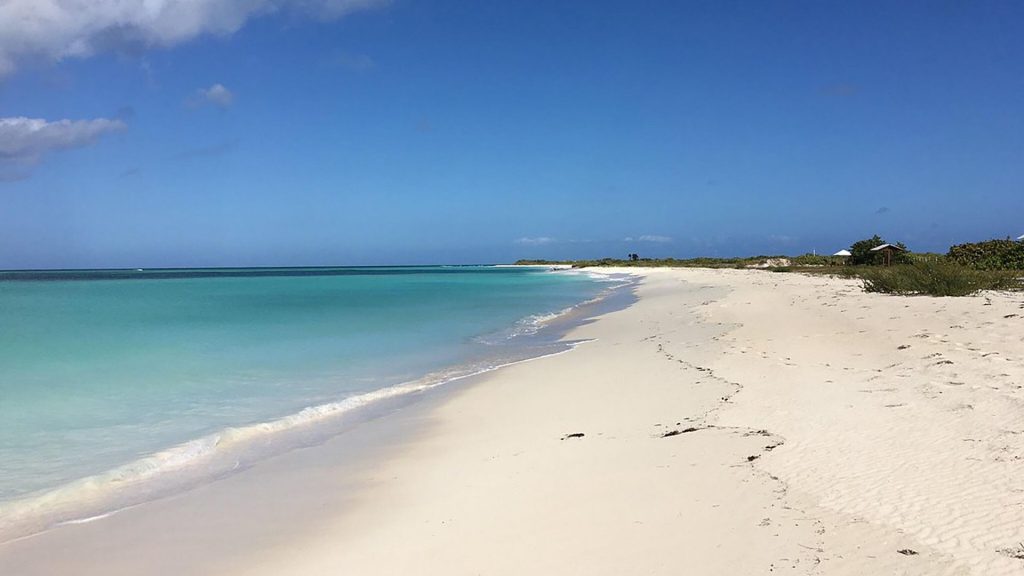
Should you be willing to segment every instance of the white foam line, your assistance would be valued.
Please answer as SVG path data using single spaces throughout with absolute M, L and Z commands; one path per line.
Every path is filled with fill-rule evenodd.
M 87 524 L 113 516 L 123 511 L 136 507 L 138 505 L 130 505 L 88 517 L 65 520 L 55 523 L 52 527 L 80 525 Z M 30 539 L 45 533 L 48 529 L 44 529 L 7 540 L 0 541 L 0 544 L 6 544 L 13 543 Z
M 473 339 L 485 344 L 495 344 L 503 341 L 522 336 L 532 336 L 554 321 L 582 308 L 598 303 L 606 299 L 623 287 L 634 285 L 636 281 L 601 276 L 597 280 L 603 282 L 619 282 L 603 290 L 596 296 L 554 312 L 534 314 L 518 319 L 509 329 L 499 332 L 479 336 Z M 583 272 L 575 272 L 571 273 L 586 274 Z
M 66 525 L 74 525 L 87 524 L 99 520 L 110 517 L 125 509 L 125 508 L 115 510 L 84 518 L 67 520 L 58 523 L 57 526 Z
M 14 508 L 22 508 L 19 520 L 29 521 L 34 513 L 51 505 L 65 505 L 90 492 L 95 496 L 108 490 L 114 485 L 134 484 L 144 482 L 162 473 L 197 464 L 213 456 L 218 448 L 313 424 L 383 400 L 424 392 L 446 384 L 482 375 L 502 368 L 570 352 L 580 345 L 593 340 L 580 340 L 566 343 L 566 349 L 537 356 L 490 366 L 467 373 L 441 378 L 432 382 L 417 384 L 413 381 L 323 405 L 310 407 L 280 419 L 239 428 L 228 429 L 196 440 L 190 441 L 102 474 L 80 479 L 64 486 L 0 506 L 0 517 L 6 516 L 10 520 L 14 519 Z M 105 518 L 149 500 L 147 499 L 110 511 L 82 518 L 55 521 L 50 527 L 91 523 Z M 49 527 L 34 532 L 2 542 L 13 542 L 45 532 Z M 228 472 L 236 471 L 242 466 L 237 459 Z
M 447 375 L 443 371 L 430 373 L 419 379 L 343 399 L 339 401 L 312 406 L 278 419 L 246 426 L 229 428 L 172 447 L 97 475 L 79 479 L 54 489 L 29 495 L 13 502 L 0 503 L 0 519 L 6 519 L 8 528 L 37 517 L 40 510 L 48 511 L 83 500 L 101 506 L 104 498 L 110 497 L 112 486 L 122 490 L 127 486 L 143 483 L 155 477 L 184 468 L 191 468 L 223 452 L 226 448 L 241 445 L 254 439 L 294 430 L 321 422 L 385 400 L 427 391 L 445 384 L 477 376 L 510 366 L 570 352 L 580 345 L 594 340 L 580 340 L 566 343 L 567 347 L 559 351 L 486 367 L 463 374 Z M 82 524 L 102 519 L 147 500 L 143 499 L 116 510 L 84 518 L 59 521 L 52 525 Z M 610 289 L 601 295 L 561 311 L 545 323 L 580 307 L 603 300 L 616 289 L 632 283 L 628 282 Z M 233 472 L 241 467 L 241 462 L 237 460 L 227 472 Z

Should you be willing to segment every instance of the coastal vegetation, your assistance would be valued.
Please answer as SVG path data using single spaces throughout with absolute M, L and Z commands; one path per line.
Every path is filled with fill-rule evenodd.
M 875 249 L 888 243 L 879 236 L 875 234 L 873 237 L 855 242 L 851 246 L 849 250 L 851 254 L 848 263 L 852 265 L 881 265 L 885 263 L 883 254 Z M 900 250 L 896 253 L 892 263 L 897 264 L 910 264 L 907 247 L 903 243 L 899 242 L 894 245 Z
M 883 267 L 871 267 L 857 270 L 856 275 L 862 280 L 865 291 L 905 295 L 958 296 L 968 296 L 984 290 L 1021 290 L 1023 287 L 1019 272 L 999 270 L 981 270 L 961 265 L 947 260 Z
M 610 258 L 579 260 L 562 260 L 524 259 L 516 261 L 516 265 L 570 265 L 575 268 L 596 267 L 685 267 L 712 268 L 734 268 L 767 267 L 761 265 L 766 262 L 788 262 L 793 260 L 785 256 L 754 256 L 752 257 L 733 257 L 725 258 L 703 257 L 687 259 L 665 258 L 634 258 L 630 257 L 626 259 Z
M 981 270 L 1024 270 L 1024 241 L 1004 240 L 990 240 L 982 242 L 960 244 L 951 247 L 947 255 L 948 259 L 958 264 Z
M 792 272 L 830 275 L 861 279 L 865 291 L 902 295 L 967 296 L 986 290 L 1024 290 L 1024 241 L 1005 239 L 955 245 L 945 254 L 911 252 L 903 243 L 895 243 L 890 266 L 886 264 L 882 252 L 874 249 L 889 243 L 877 235 L 853 243 L 849 248 L 850 256 L 830 256 L 815 254 L 715 258 L 703 257 L 686 259 L 666 258 L 644 258 L 631 253 L 625 259 L 611 258 L 561 261 L 539 260 L 518 260 L 517 265 L 570 265 L 576 268 L 589 267 L 671 267 L 761 269 L 777 272 Z

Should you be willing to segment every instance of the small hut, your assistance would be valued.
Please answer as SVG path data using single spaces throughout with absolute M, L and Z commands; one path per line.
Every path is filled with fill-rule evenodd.
M 843 249 L 837 252 L 832 255 L 833 259 L 833 264 L 840 263 L 844 265 L 848 263 L 848 259 L 853 254 L 848 250 Z
M 902 248 L 899 246 L 891 244 L 884 244 L 870 249 L 873 252 L 878 252 L 883 254 L 885 266 L 890 266 L 895 255 L 901 252 L 906 252 L 906 249 Z

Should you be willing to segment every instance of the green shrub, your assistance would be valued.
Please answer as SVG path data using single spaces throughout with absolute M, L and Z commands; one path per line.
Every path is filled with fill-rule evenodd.
M 810 254 L 805 254 L 791 258 L 791 261 L 794 266 L 826 266 L 835 264 L 836 258 L 830 256 Z
M 955 296 L 967 296 L 982 290 L 1021 290 L 1024 286 L 1017 274 L 1003 271 L 987 271 L 975 269 L 948 262 L 919 262 L 915 264 L 862 269 L 858 272 L 866 292 L 873 292 L 908 295 Z
M 829 275 L 843 278 L 853 278 L 858 277 L 859 271 L 861 269 L 849 266 L 842 266 L 829 269 L 828 272 Z
M 913 253 L 907 253 L 906 263 L 931 262 L 941 262 L 948 261 L 946 255 L 937 253 L 921 253 L 915 252 Z
M 858 241 L 853 244 L 850 248 L 851 255 L 849 258 L 849 264 L 854 265 L 881 265 L 885 263 L 885 256 L 880 252 L 876 252 L 871 250 L 877 247 L 888 243 L 876 234 L 871 238 Z M 894 257 L 892 263 L 897 264 L 907 264 L 911 263 L 911 258 L 908 252 L 899 252 Z M 907 249 L 903 243 L 897 241 L 896 246 L 906 251 Z
M 975 243 L 968 243 L 952 246 L 947 254 L 947 258 L 959 264 L 982 270 L 1024 270 L 1024 241 L 1006 240 L 992 240 Z
M 870 251 L 876 247 L 887 243 L 876 234 L 871 238 L 855 242 L 850 248 L 851 255 L 848 262 L 852 265 L 877 265 L 882 264 L 882 254 Z

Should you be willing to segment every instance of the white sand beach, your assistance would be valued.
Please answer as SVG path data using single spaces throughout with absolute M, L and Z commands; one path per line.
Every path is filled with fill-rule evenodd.
M 589 340 L 572 351 L 501 369 L 356 428 L 322 445 L 288 453 L 213 483 L 87 523 L 63 526 L 0 546 L 0 575 L 175 574 L 299 575 L 356 574 L 632 574 L 995 575 L 1024 574 L 1024 489 L 1024 301 L 1020 295 L 992 294 L 968 298 L 906 298 L 862 293 L 856 281 L 759 271 L 626 269 L 643 276 L 636 304 L 574 329 L 568 338 Z

